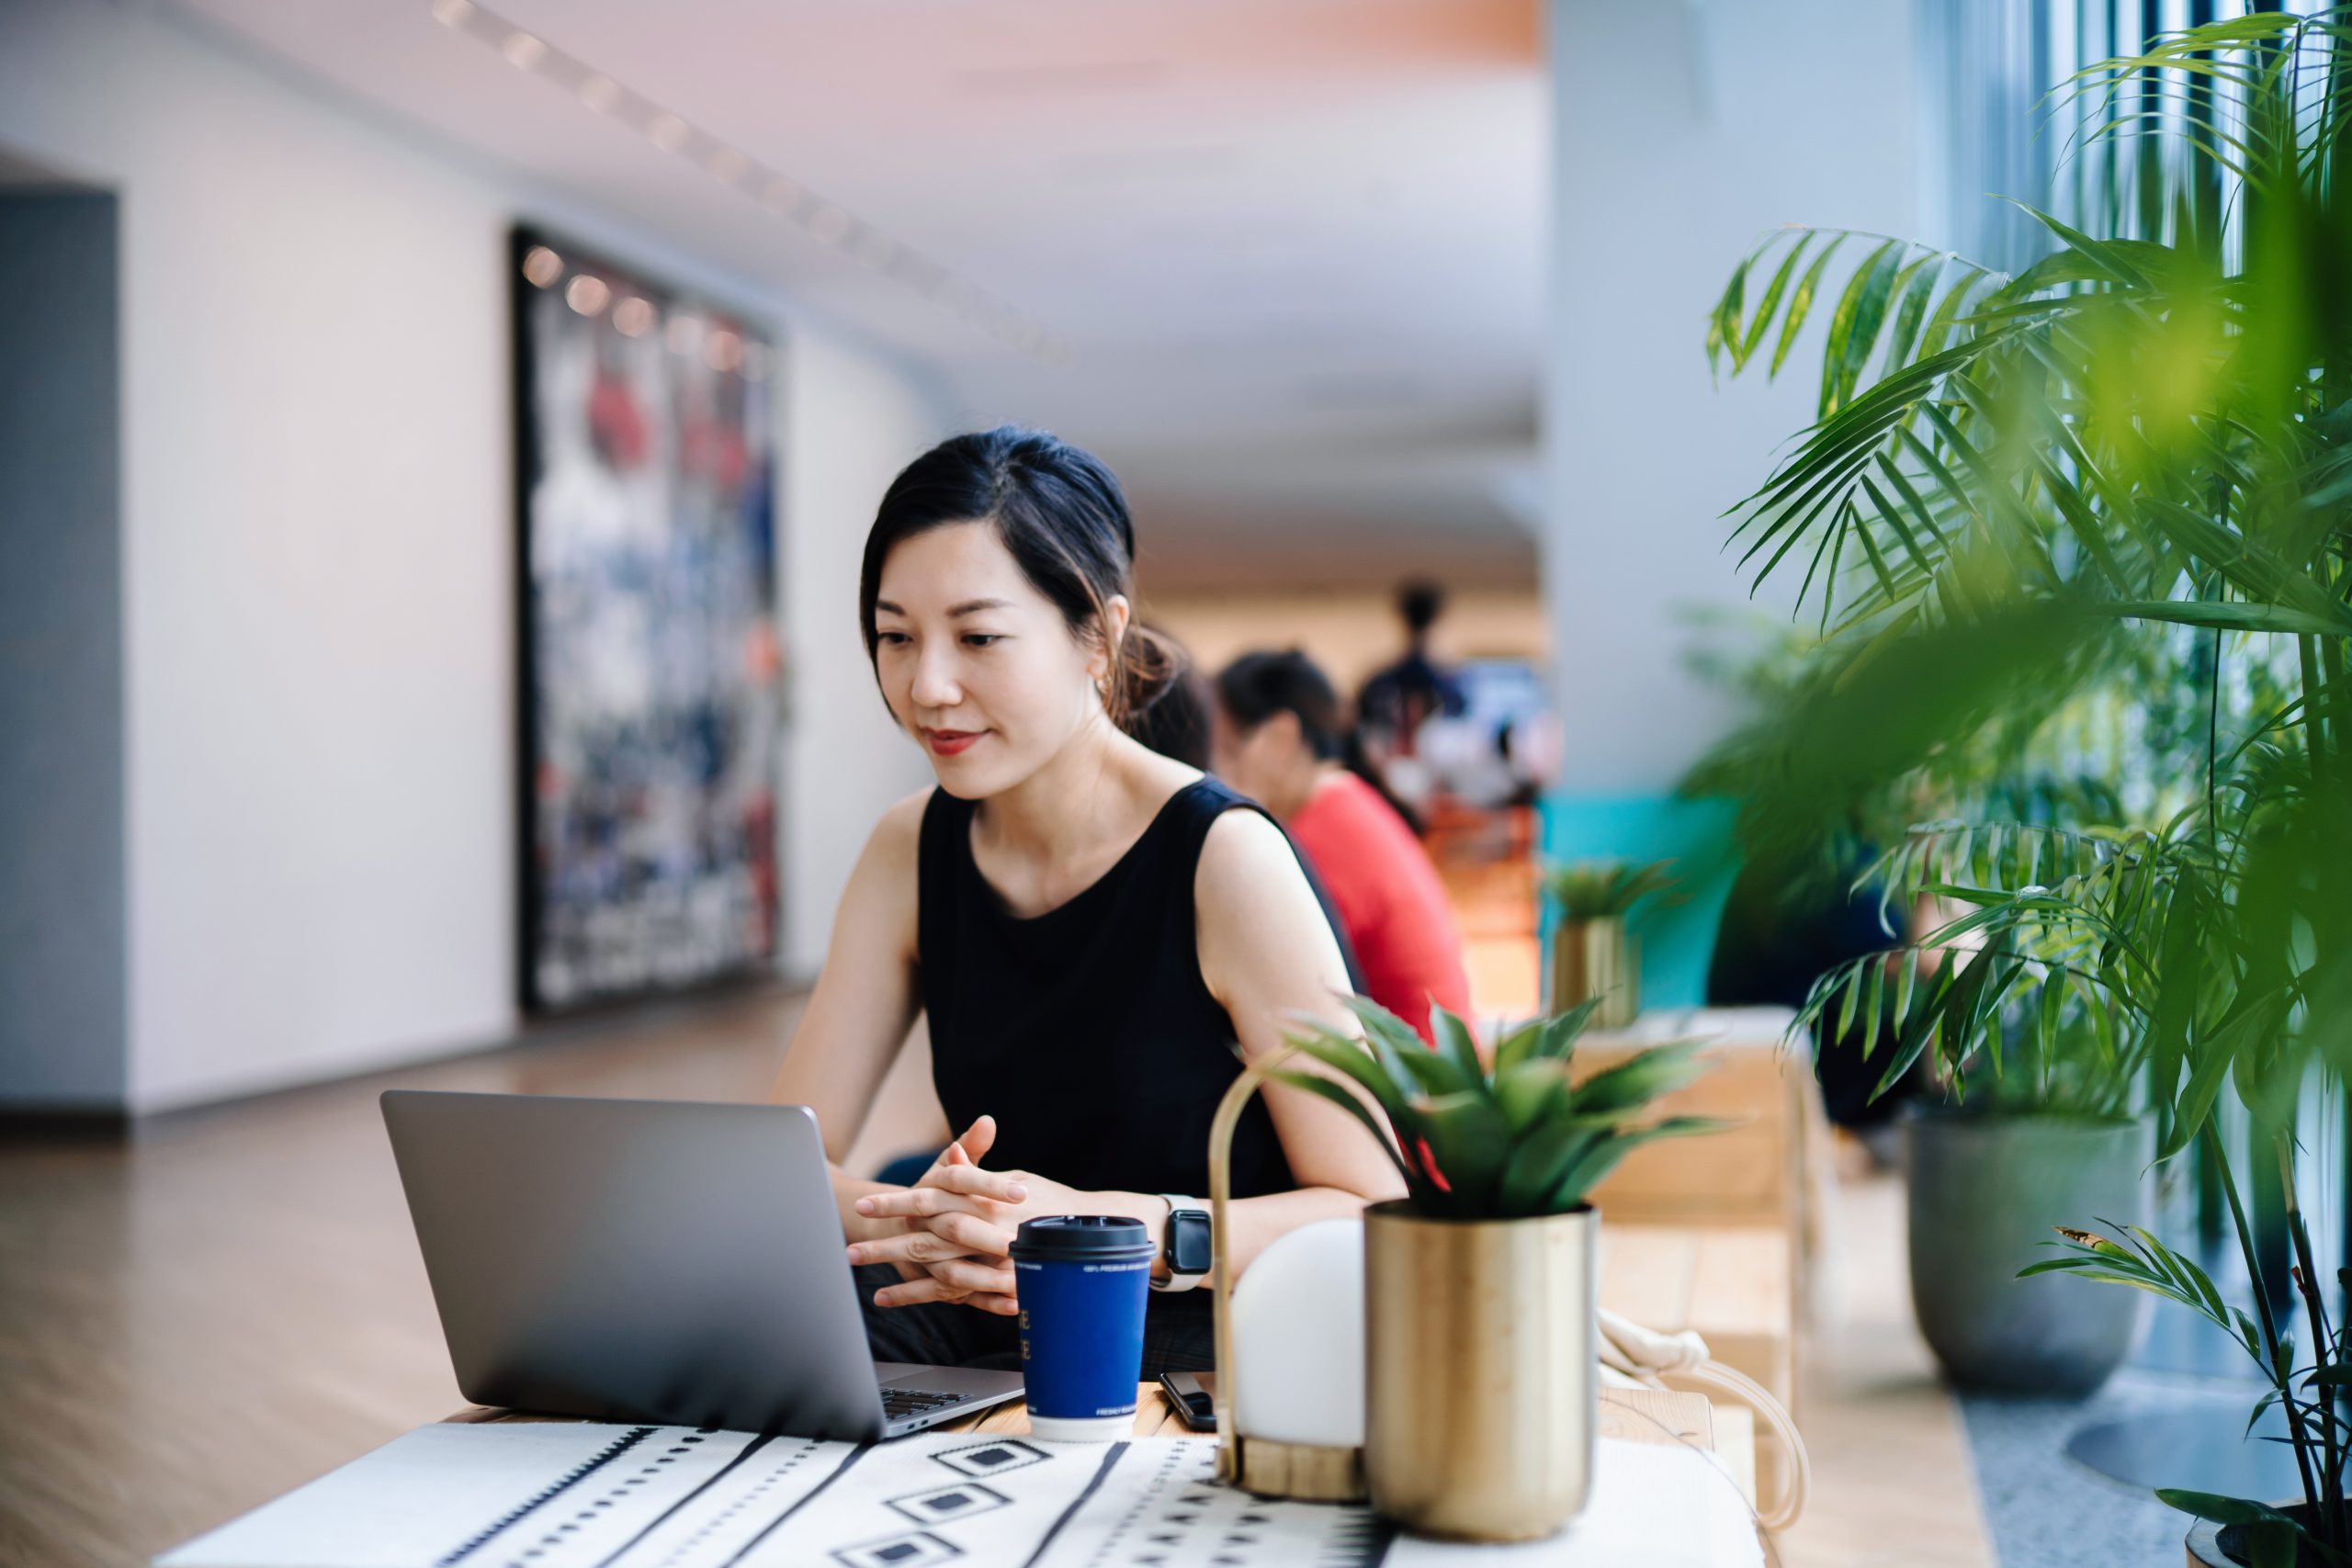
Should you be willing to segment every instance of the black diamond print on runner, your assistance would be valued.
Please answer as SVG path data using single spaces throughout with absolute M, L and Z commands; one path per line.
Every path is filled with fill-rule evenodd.
M 961 1550 L 943 1538 L 925 1532 L 918 1532 L 838 1550 L 831 1555 L 845 1568 L 922 1568 L 925 1565 L 946 1562 L 962 1555 Z
M 934 1453 L 930 1457 L 960 1474 L 976 1477 L 1001 1473 L 1046 1461 L 1051 1456 L 1045 1450 L 1019 1439 L 1006 1438 L 988 1441 Z
M 951 1520 L 1008 1506 L 1012 1499 L 985 1486 L 967 1482 L 888 1500 L 888 1506 L 920 1524 Z

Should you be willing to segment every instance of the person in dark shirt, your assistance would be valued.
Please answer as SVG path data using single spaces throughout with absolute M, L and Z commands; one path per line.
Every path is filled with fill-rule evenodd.
M 1466 704 L 1459 682 L 1433 660 L 1428 649 L 1431 630 L 1444 609 L 1443 591 L 1436 583 L 1418 579 L 1399 587 L 1396 608 L 1407 631 L 1408 648 L 1402 657 L 1368 678 L 1359 694 L 1356 706 L 1359 724 L 1383 739 L 1382 755 L 1413 755 L 1419 727 L 1434 716 L 1460 716 Z
M 1709 970 L 1706 997 L 1709 1006 L 1777 1005 L 1801 1010 L 1816 980 L 1841 964 L 1900 942 L 1901 910 L 1882 911 L 1878 892 L 1870 888 L 1849 891 L 1844 878 L 1799 877 L 1766 863 L 1743 867 L 1727 898 Z M 1887 1123 L 1904 1095 L 1900 1084 L 1883 1097 L 1872 1097 L 1887 1061 L 1889 1033 L 1881 1032 L 1879 1053 L 1866 1062 L 1861 1054 L 1864 1021 L 1858 1016 L 1843 1033 L 1826 1027 L 1815 1043 L 1815 1063 L 1826 1110 L 1832 1122 L 1859 1131 Z

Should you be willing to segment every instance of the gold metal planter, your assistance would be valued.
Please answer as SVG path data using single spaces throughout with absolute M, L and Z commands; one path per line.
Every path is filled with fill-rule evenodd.
M 1631 1024 L 1639 1010 L 1637 943 L 1629 936 L 1623 918 L 1614 916 L 1590 919 L 1560 921 L 1554 929 L 1547 1012 L 1558 1013 L 1598 995 L 1605 998 L 1591 1021 L 1595 1029 L 1620 1029 Z
M 1366 1210 L 1366 1478 L 1374 1507 L 1410 1530 L 1471 1540 L 1523 1540 L 1554 1533 L 1583 1508 L 1592 1471 L 1597 1413 L 1596 1210 L 1536 1219 L 1482 1222 L 1427 1220 L 1385 1202 Z

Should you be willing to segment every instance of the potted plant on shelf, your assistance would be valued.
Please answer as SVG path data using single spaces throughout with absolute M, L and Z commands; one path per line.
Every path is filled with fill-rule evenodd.
M 1550 947 L 1548 1006 L 1560 1010 L 1598 998 L 1600 1005 L 1593 1020 L 1596 1028 L 1612 1029 L 1629 1026 L 1639 1011 L 1638 948 L 1627 927 L 1628 917 L 1642 901 L 1671 886 L 1668 861 L 1640 864 L 1612 860 L 1591 860 L 1565 864 L 1548 863 L 1542 883 L 1557 918 Z
M 1651 1101 L 1702 1074 L 1693 1042 L 1655 1046 L 1577 1082 L 1571 1073 L 1575 1047 L 1600 999 L 1506 1032 L 1484 1061 L 1465 1021 L 1441 1008 L 1432 1010 L 1433 1050 L 1403 1021 L 1365 998 L 1353 998 L 1363 1040 L 1302 1018 L 1291 1041 L 1339 1078 L 1284 1069 L 1272 1077 L 1343 1107 L 1374 1134 L 1404 1177 L 1408 1196 L 1366 1210 L 1364 1245 L 1367 1352 L 1365 1477 L 1374 1508 L 1410 1529 L 1459 1539 L 1506 1541 L 1550 1535 L 1582 1509 L 1590 1476 L 1596 1413 L 1595 1239 L 1599 1220 L 1586 1195 L 1630 1150 L 1656 1139 L 1713 1131 L 1719 1123 L 1693 1116 L 1642 1121 Z
M 1842 280 L 1825 269 L 1853 234 L 1790 229 L 1742 264 L 1715 310 L 1709 345 L 1738 370 L 1772 338 L 1777 367 L 1816 299 L 1831 299 L 1818 423 L 1736 514 L 1751 559 L 1807 562 L 1800 600 L 1821 608 L 1817 679 L 1773 722 L 1784 744 L 1758 750 L 1748 807 L 1761 835 L 1783 840 L 1887 779 L 1934 766 L 1939 749 L 2041 714 L 2161 644 L 2195 649 L 2206 695 L 2204 744 L 2183 806 L 2137 831 L 2051 840 L 2053 856 L 2012 859 L 1991 876 L 1925 882 L 1969 906 L 1928 940 L 1968 950 L 1904 999 L 1887 1070 L 1926 1056 L 1964 1074 L 2011 1005 L 2058 982 L 2112 1038 L 2139 1043 L 2112 1070 L 2143 1079 L 2165 1160 L 2196 1148 L 2226 1201 L 2253 1289 L 2243 1306 L 2225 1300 L 2203 1269 L 2142 1229 L 2101 1234 L 2084 1214 L 2047 1269 L 2168 1296 L 2226 1328 L 2260 1365 L 2301 1472 L 2300 1504 L 2162 1493 L 2208 1523 L 2189 1541 L 2209 1561 L 2342 1563 L 2352 1552 L 2344 1470 L 2352 1441 L 2337 1400 L 2352 1375 L 2298 1197 L 2297 1103 L 2308 1081 L 2341 1093 L 2352 1032 L 2352 777 L 2343 733 L 2352 685 L 2352 315 L 2342 283 L 2352 246 L 2352 11 L 2256 15 L 2160 37 L 2141 55 L 2096 66 L 2053 96 L 2055 115 L 2073 118 L 2073 222 L 2044 217 L 2048 253 L 2011 277 L 1881 236 L 1865 237 Z M 2225 1089 L 2246 1109 L 2245 1153 L 2276 1174 L 2293 1263 L 2275 1268 L 2246 1220 L 2241 1169 L 2215 1109 Z M 1751 315 L 1745 285 L 1771 271 Z M 2215 1524 L 2245 1535 L 2233 1552 L 2216 1540 Z

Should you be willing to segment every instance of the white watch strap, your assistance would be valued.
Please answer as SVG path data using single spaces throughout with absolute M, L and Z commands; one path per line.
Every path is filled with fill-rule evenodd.
M 1170 1293 L 1193 1289 L 1207 1278 L 1207 1273 L 1180 1274 L 1173 1272 L 1171 1264 L 1171 1272 L 1165 1280 L 1155 1277 L 1150 1281 L 1150 1290 Z M 1195 1199 L 1180 1195 L 1163 1193 L 1159 1195 L 1169 1206 L 1168 1226 L 1171 1226 L 1177 1211 L 1206 1212 L 1207 1206 Z M 1167 1233 L 1164 1225 L 1162 1235 L 1163 1257 L 1166 1251 Z

